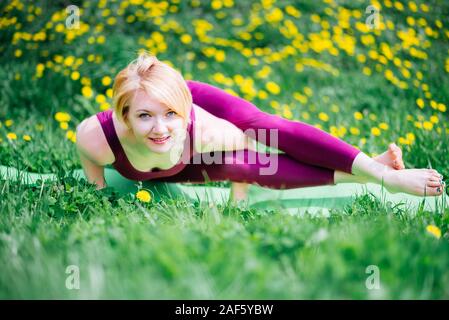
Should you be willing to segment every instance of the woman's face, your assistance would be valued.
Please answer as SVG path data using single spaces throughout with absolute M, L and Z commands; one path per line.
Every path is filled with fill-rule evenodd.
M 135 95 L 133 100 L 130 105 L 126 119 L 138 143 L 143 145 L 155 153 L 165 153 L 171 150 L 174 145 L 179 145 L 180 141 L 184 141 L 186 134 L 186 129 L 183 118 L 175 112 L 149 95 L 143 90 L 138 90 Z

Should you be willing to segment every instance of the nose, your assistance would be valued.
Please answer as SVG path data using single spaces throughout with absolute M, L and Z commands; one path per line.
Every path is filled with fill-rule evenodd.
M 167 131 L 167 127 L 164 121 L 165 120 L 159 119 L 161 118 L 156 118 L 153 128 L 153 133 L 161 135 L 164 135 Z

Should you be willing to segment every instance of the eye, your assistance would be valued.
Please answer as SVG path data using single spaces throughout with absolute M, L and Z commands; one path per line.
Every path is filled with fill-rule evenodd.
M 176 112 L 172 111 L 170 111 L 166 114 L 171 116 L 176 115 Z
M 143 118 L 143 116 L 151 116 L 149 114 L 145 113 L 142 114 L 141 115 L 140 113 L 139 118 Z

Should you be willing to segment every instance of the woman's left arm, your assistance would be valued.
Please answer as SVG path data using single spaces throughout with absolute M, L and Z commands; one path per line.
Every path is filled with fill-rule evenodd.
M 196 135 L 195 144 L 195 148 L 198 152 L 227 151 L 246 149 L 257 151 L 256 141 L 244 134 L 242 130 L 229 121 L 216 117 L 200 107 L 195 109 L 196 113 L 195 129 Z M 246 200 L 249 184 L 242 182 L 238 182 L 232 181 L 229 197 L 229 202 L 236 203 Z

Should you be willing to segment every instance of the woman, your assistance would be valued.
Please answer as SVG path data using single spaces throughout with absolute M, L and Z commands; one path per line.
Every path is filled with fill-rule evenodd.
M 185 182 L 201 183 L 207 181 L 232 180 L 231 199 L 240 201 L 245 197 L 246 183 L 256 183 L 265 187 L 280 189 L 353 182 L 360 183 L 372 182 L 381 183 L 391 192 L 404 192 L 421 196 L 440 196 L 444 189 L 443 176 L 433 169 L 404 169 L 401 150 L 392 143 L 386 152 L 375 158 L 371 158 L 353 146 L 311 125 L 298 121 L 291 121 L 275 115 L 263 112 L 251 103 L 211 85 L 197 81 L 185 81 L 180 73 L 150 54 L 142 53 L 116 76 L 113 87 L 114 97 L 114 109 L 101 112 L 82 121 L 77 128 L 77 148 L 86 177 L 100 189 L 106 186 L 104 179 L 104 166 L 111 163 L 121 175 L 129 179 L 138 181 Z M 254 144 L 255 140 L 280 150 L 280 154 L 274 153 L 258 152 Z

